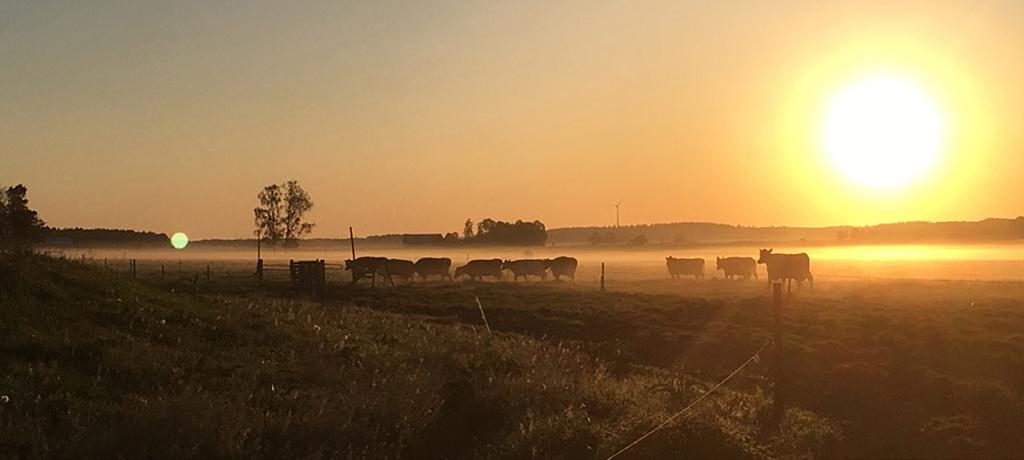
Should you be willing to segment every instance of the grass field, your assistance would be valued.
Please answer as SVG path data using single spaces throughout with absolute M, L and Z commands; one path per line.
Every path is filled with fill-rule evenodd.
M 738 366 L 771 337 L 772 316 L 766 283 L 710 279 L 702 282 L 674 281 L 660 277 L 611 278 L 604 293 L 590 275 L 575 283 L 435 282 L 387 287 L 347 286 L 338 272 L 322 300 L 291 293 L 283 279 L 271 279 L 261 288 L 245 276 L 205 278 L 203 260 L 183 262 L 183 276 L 152 276 L 158 261 L 139 261 L 140 281 L 101 266 L 37 258 L 20 271 L 18 289 L 4 300 L 3 367 L 0 446 L 6 456 L 128 456 L 387 457 L 604 458 L 689 403 Z M 1024 283 L 1012 281 L 964 281 L 820 278 L 814 291 L 805 290 L 788 300 L 784 314 L 789 410 L 779 428 L 770 422 L 771 355 L 766 353 L 680 421 L 644 440 L 627 457 L 1017 457 L 1024 448 L 1018 429 L 1024 421 Z M 244 273 L 246 262 L 214 262 L 212 273 Z M 485 331 L 475 299 L 483 305 L 494 335 Z

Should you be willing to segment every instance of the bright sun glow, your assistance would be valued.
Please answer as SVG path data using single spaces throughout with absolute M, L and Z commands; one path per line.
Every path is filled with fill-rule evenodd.
M 943 135 L 943 124 L 937 108 L 925 93 L 911 81 L 891 76 L 876 76 L 860 80 L 844 88 L 830 101 L 824 120 L 824 147 L 839 169 L 853 181 L 866 186 L 889 189 L 903 186 L 929 169 L 935 162 L 942 147 Z

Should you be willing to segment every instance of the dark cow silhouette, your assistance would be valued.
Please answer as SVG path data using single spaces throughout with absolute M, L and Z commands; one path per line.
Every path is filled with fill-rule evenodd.
M 387 259 L 385 263 L 380 265 L 378 269 L 378 273 L 384 275 L 389 275 L 393 278 L 399 278 L 406 282 L 411 282 L 415 273 L 416 273 L 415 265 L 411 260 L 397 259 Z
M 501 259 L 481 259 L 469 261 L 466 265 L 456 268 L 454 276 L 457 278 L 461 276 L 467 276 L 472 280 L 479 278 L 488 276 L 497 279 L 501 279 L 503 262 Z
M 363 256 L 365 257 L 359 257 L 353 260 L 351 259 L 345 260 L 345 270 L 353 272 L 352 284 L 364 278 L 371 278 L 371 285 L 375 284 L 375 274 L 386 264 L 387 258 L 381 257 Z
M 518 281 L 521 276 L 524 280 L 528 280 L 528 276 L 536 276 L 546 281 L 547 271 L 547 264 L 546 260 L 538 259 L 522 259 L 520 260 L 505 260 L 502 266 L 502 269 L 511 271 L 514 276 L 514 281 Z
M 670 275 L 674 278 L 678 278 L 682 276 L 694 276 L 695 279 L 703 279 L 704 275 L 704 271 L 705 261 L 700 258 L 676 258 L 671 256 L 666 258 L 666 264 Z
M 772 249 L 760 249 L 758 263 L 766 264 L 769 281 L 769 285 L 776 281 L 787 281 L 787 290 L 791 292 L 791 281 L 795 279 L 798 283 L 798 289 L 802 287 L 802 281 L 809 281 L 811 289 L 813 290 L 813 277 L 809 268 L 810 261 L 809 257 L 806 253 L 790 254 L 774 254 Z
M 421 258 L 415 262 L 415 271 L 425 282 L 428 276 L 433 275 L 438 275 L 442 279 L 446 278 L 451 280 L 452 276 L 450 272 L 452 263 L 451 258 Z
M 755 259 L 750 257 L 716 257 L 716 269 L 724 271 L 726 280 L 738 276 L 748 279 L 751 277 L 757 279 L 757 263 Z
M 556 280 L 560 280 L 561 275 L 568 276 L 573 282 L 575 278 L 575 274 L 578 264 L 578 260 L 572 257 L 561 256 L 553 259 L 546 259 L 546 267 L 551 270 L 552 274 Z

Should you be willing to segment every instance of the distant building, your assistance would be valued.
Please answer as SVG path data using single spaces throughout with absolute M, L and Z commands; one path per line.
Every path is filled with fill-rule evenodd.
M 435 234 L 402 234 L 402 240 L 403 246 L 421 246 L 442 245 L 444 242 L 444 236 L 439 233 Z

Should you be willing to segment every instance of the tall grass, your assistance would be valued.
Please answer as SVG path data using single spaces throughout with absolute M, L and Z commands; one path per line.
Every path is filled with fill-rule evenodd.
M 325 304 L 255 295 L 197 295 L 138 283 L 67 261 L 36 258 L 19 265 L 13 289 L 4 294 L 0 337 L 0 457 L 120 457 L 191 458 L 225 457 L 287 458 L 599 458 L 608 455 L 707 389 L 706 380 L 668 369 L 640 366 L 629 372 L 614 372 L 579 341 L 543 340 L 509 332 L 488 334 L 481 327 L 440 322 L 426 316 L 382 312 L 331 301 Z M 630 454 L 642 457 L 662 457 L 686 452 L 695 456 L 761 457 L 810 455 L 839 439 L 837 426 L 809 412 L 795 409 L 787 414 L 782 432 L 762 431 L 770 401 L 755 387 L 743 393 L 725 389 L 688 419 L 653 437 Z

